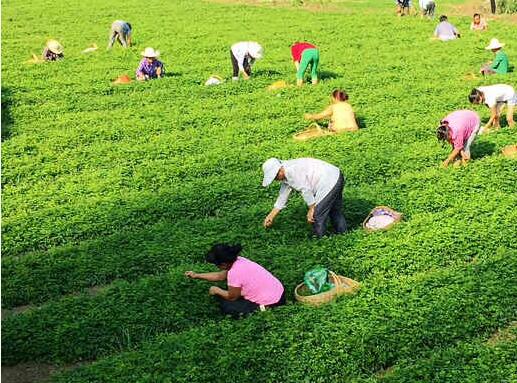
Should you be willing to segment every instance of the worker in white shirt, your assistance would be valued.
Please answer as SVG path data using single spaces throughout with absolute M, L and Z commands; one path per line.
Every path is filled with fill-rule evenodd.
M 496 129 L 500 128 L 500 120 L 502 108 L 506 103 L 507 109 L 506 117 L 509 127 L 513 127 L 515 124 L 513 117 L 515 107 L 517 104 L 517 93 L 511 85 L 503 84 L 494 84 L 496 85 L 481 86 L 472 90 L 469 96 L 469 101 L 474 104 L 484 104 L 490 109 L 491 113 L 489 120 L 483 129 L 484 134 L 492 127 Z
M 422 17 L 426 16 L 430 18 L 434 17 L 434 14 L 436 5 L 434 1 L 432 0 L 419 0 L 419 6 L 421 11 L 421 15 Z
M 231 59 L 233 70 L 233 75 L 232 80 L 239 80 L 239 74 L 242 73 L 244 79 L 249 80 L 251 73 L 251 67 L 255 60 L 262 58 L 264 53 L 262 46 L 256 42 L 239 42 L 232 45 L 231 50 Z
M 342 212 L 343 204 L 342 196 L 344 185 L 344 177 L 340 169 L 324 161 L 312 158 L 302 158 L 282 161 L 275 158 L 269 158 L 262 166 L 264 174 L 263 186 L 267 188 L 275 179 L 282 182 L 279 195 L 273 208 L 264 221 L 264 227 L 269 228 L 280 211 L 285 207 L 290 194 L 293 189 L 301 193 L 308 207 L 307 220 L 313 226 L 313 234 L 320 239 L 326 232 L 327 219 L 329 218 L 337 234 L 345 233 L 346 229 L 346 222 Z

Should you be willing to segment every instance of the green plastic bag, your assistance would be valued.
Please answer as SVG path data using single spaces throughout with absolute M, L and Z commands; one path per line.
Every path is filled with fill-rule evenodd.
M 308 287 L 312 294 L 316 294 L 330 290 L 334 285 L 328 281 L 328 269 L 321 267 L 316 267 L 306 272 L 304 276 L 304 284 Z

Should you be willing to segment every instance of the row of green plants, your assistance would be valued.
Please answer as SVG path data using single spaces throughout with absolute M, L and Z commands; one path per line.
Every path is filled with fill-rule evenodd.
M 206 195 L 197 192 L 199 207 L 195 212 L 193 204 L 186 202 L 183 209 L 176 204 L 175 214 L 180 213 L 185 217 L 172 223 L 167 215 L 151 226 L 141 230 L 121 232 L 98 240 L 85 241 L 78 245 L 56 248 L 46 252 L 39 252 L 18 257 L 8 257 L 3 260 L 3 307 L 10 307 L 33 303 L 40 303 L 93 286 L 108 284 L 115 279 L 136 280 L 141 276 L 165 272 L 170 267 L 179 266 L 201 256 L 211 243 L 221 240 L 221 232 L 227 231 L 229 222 L 246 222 L 245 226 L 237 231 L 225 234 L 226 240 L 239 241 L 256 249 L 252 256 L 263 262 L 269 262 L 268 250 L 264 250 L 270 235 L 274 235 L 282 243 L 294 245 L 301 242 L 308 246 L 307 228 L 298 218 L 303 215 L 302 207 L 296 202 L 282 216 L 276 227 L 268 233 L 261 228 L 262 217 L 274 198 L 274 193 L 257 190 L 257 199 L 264 199 L 259 205 L 242 207 L 217 205 L 225 213 L 213 211 L 216 201 L 224 195 L 223 184 L 220 191 L 201 189 Z M 513 227 L 515 197 L 511 197 L 513 165 L 501 158 L 495 158 L 487 164 L 473 164 L 472 168 L 444 173 L 438 169 L 419 174 L 408 174 L 398 179 L 372 187 L 347 189 L 345 193 L 346 208 L 345 213 L 353 232 L 345 238 L 335 239 L 342 254 L 358 256 L 356 248 L 380 260 L 374 267 L 378 267 L 384 256 L 379 242 L 401 255 L 406 254 L 416 261 L 417 268 L 425 267 L 426 263 L 420 261 L 429 254 L 440 253 L 432 262 L 440 262 L 450 250 L 449 243 L 461 244 L 461 257 L 472 257 L 482 248 L 486 254 L 499 246 L 514 247 L 513 238 L 504 231 L 494 233 L 492 229 L 501 225 L 509 229 Z M 406 215 L 407 222 L 398 230 L 385 236 L 368 236 L 361 232 L 361 223 L 369 211 L 379 202 L 396 207 Z M 146 212 L 150 222 L 162 212 L 168 214 L 164 198 L 155 198 L 145 205 L 154 207 Z M 486 194 L 465 206 L 463 195 L 476 194 L 478 188 L 488 181 L 491 185 Z M 369 275 L 370 269 L 357 262 L 351 270 L 363 276 Z M 434 222 L 440 222 L 440 227 L 428 234 L 421 229 Z M 408 235 L 418 240 L 399 249 L 400 245 Z M 474 227 L 480 218 L 490 221 L 480 230 Z M 430 181 L 437 198 L 428 199 Z M 454 196 L 447 195 L 447 191 L 454 187 L 459 192 Z M 392 264 L 394 274 L 406 271 Z M 199 238 L 195 245 L 188 241 L 191 237 Z M 382 195 L 384 190 L 390 190 L 390 196 Z M 492 171 L 493 166 L 498 166 L 498 174 Z M 461 182 L 466 176 L 470 183 Z M 137 218 L 142 222 L 142 212 Z
M 124 353 L 54 379 L 63 382 L 113 382 L 129 380 L 148 382 L 164 379 L 176 382 L 222 380 L 244 382 L 252 379 L 263 382 L 283 381 L 290 382 L 308 381 L 349 380 L 359 381 L 395 365 L 400 361 L 427 357 L 431 353 L 454 347 L 459 342 L 480 337 L 487 338 L 500 327 L 506 326 L 514 317 L 517 307 L 514 299 L 507 294 L 509 289 L 515 290 L 511 277 L 515 271 L 511 253 L 502 251 L 496 256 L 484 258 L 473 264 L 394 280 L 379 278 L 367 283 L 358 295 L 318 309 L 291 306 L 260 314 L 239 322 L 227 320 L 217 321 L 178 334 L 163 336 L 135 351 Z
M 493 34 L 505 42 L 509 57 L 517 57 L 512 25 L 491 21 L 490 35 L 467 33 L 471 15 L 450 18 L 464 32 L 461 40 L 445 44 L 429 42 L 435 23 L 417 18 L 395 18 L 392 2 L 369 1 L 347 5 L 344 13 L 321 13 L 285 8 L 249 7 L 191 1 L 147 2 L 145 14 L 139 1 L 129 0 L 121 9 L 98 0 L 74 4 L 61 4 L 59 15 L 49 13 L 45 25 L 33 26 L 48 4 L 37 0 L 28 5 L 16 2 L 2 8 L 4 58 L 2 71 L 9 125 L 2 143 L 2 308 L 31 304 L 30 310 L 3 319 L 2 360 L 5 365 L 31 361 L 56 363 L 99 362 L 55 378 L 60 382 L 183 381 L 349 381 L 459 379 L 458 371 L 472 355 L 480 355 L 467 376 L 474 382 L 491 375 L 494 381 L 511 369 L 513 341 L 496 353 L 482 342 L 496 330 L 515 319 L 515 240 L 516 224 L 515 163 L 499 155 L 500 148 L 515 141 L 515 132 L 504 127 L 499 133 L 479 138 L 473 148 L 474 160 L 466 169 L 438 168 L 449 149 L 438 144 L 433 133 L 438 121 L 452 109 L 471 108 L 465 97 L 473 86 L 502 82 L 501 78 L 466 80 L 464 76 L 492 57 L 483 48 Z M 292 300 L 292 290 L 308 269 L 319 263 L 364 283 L 358 295 L 317 310 L 293 305 L 236 322 L 221 318 L 207 292 L 208 284 L 185 280 L 182 274 L 187 269 L 211 269 L 203 264 L 203 254 L 213 242 L 242 242 L 247 256 L 261 263 L 282 279 Z M 309 239 L 303 202 L 295 195 L 273 229 L 266 231 L 260 226 L 276 195 L 277 188 L 261 189 L 261 162 L 271 156 L 286 158 L 314 155 L 340 166 L 347 176 L 344 211 L 352 232 L 315 242 Z M 290 136 L 308 125 L 301 115 L 326 107 L 332 89 L 345 87 L 363 128 L 360 132 L 298 144 Z M 323 79 L 317 87 L 289 88 L 272 94 L 265 89 L 272 81 L 294 78 L 288 44 L 305 38 L 321 46 Z M 205 88 L 202 84 L 211 73 L 229 75 L 229 44 L 244 38 L 258 40 L 266 47 L 266 58 L 256 64 L 252 81 Z M 161 80 L 114 89 L 109 82 L 120 74 L 132 72 L 147 44 L 159 49 L 171 75 Z M 122 16 L 135 25 L 135 48 L 80 55 L 89 39 L 105 39 L 110 22 Z M 404 221 L 390 232 L 367 235 L 360 226 L 370 209 L 382 203 L 405 213 Z M 19 63 L 50 34 L 65 43 L 65 61 L 32 67 Z M 450 375 L 434 374 L 432 366 L 451 365 Z M 476 108 L 486 122 L 489 110 Z M 503 82 L 514 83 L 516 74 L 511 73 Z

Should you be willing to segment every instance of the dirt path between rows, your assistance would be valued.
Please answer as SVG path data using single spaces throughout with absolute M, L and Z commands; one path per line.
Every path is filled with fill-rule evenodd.
M 342 2 L 333 4 L 329 3 L 325 3 L 301 2 L 297 4 L 291 0 L 204 0 L 208 2 L 223 4 L 227 4 L 246 5 L 259 7 L 282 8 L 298 9 L 316 12 L 344 13 L 350 13 L 353 9 L 353 4 L 359 2 L 363 2 L 360 0 L 351 0 L 347 3 Z M 471 16 L 475 13 L 481 13 L 488 21 L 493 20 L 498 20 L 513 24 L 517 24 L 517 14 L 498 14 L 492 15 L 490 12 L 490 0 L 468 0 L 464 4 L 456 5 L 443 5 L 444 11 L 439 12 L 455 16 Z M 369 13 L 378 13 L 379 11 L 375 9 Z M 352 7 L 346 8 L 345 5 L 350 5 Z M 363 8 L 362 12 L 366 12 Z

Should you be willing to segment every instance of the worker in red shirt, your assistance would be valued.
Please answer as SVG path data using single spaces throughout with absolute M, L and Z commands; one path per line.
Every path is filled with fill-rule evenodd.
M 313 85 L 317 84 L 318 80 L 319 51 L 317 47 L 307 42 L 297 42 L 291 46 L 291 52 L 292 56 L 297 72 L 296 78 L 298 86 L 302 85 L 305 72 L 310 64 L 311 66 L 311 79 Z

